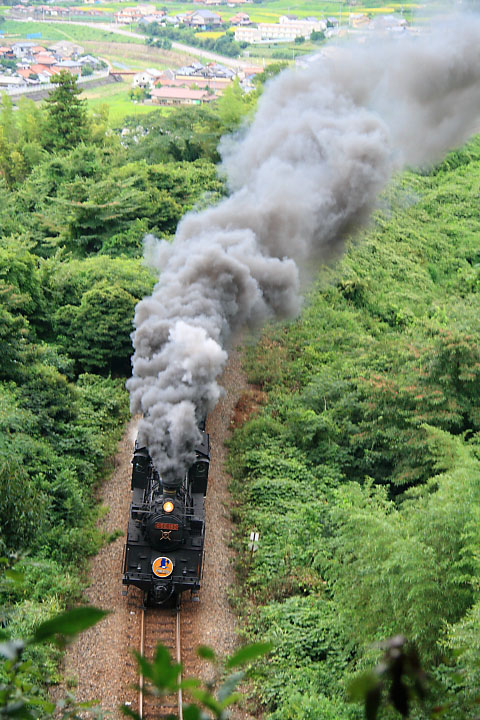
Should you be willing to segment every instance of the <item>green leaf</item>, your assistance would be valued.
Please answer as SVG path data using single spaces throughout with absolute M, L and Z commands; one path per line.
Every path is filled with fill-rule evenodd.
M 220 717 L 222 710 L 222 706 L 215 698 L 212 694 L 205 690 L 193 689 L 190 691 L 194 698 L 201 702 L 204 706 L 210 710 L 218 717 Z
M 172 663 L 170 652 L 163 644 L 158 644 L 154 661 L 150 662 L 147 658 L 141 656 L 137 653 L 135 653 L 136 658 L 143 675 L 147 678 L 152 681 L 156 688 L 163 691 L 167 690 L 171 691 L 177 689 L 179 673 L 181 673 L 182 665 Z
M 270 652 L 273 646 L 272 643 L 254 643 L 246 646 L 242 648 L 229 658 L 226 664 L 226 668 L 234 668 L 249 663 L 258 658 Z
M 137 659 L 138 665 L 142 675 L 146 678 L 153 680 L 154 671 L 153 670 L 153 664 L 146 658 L 137 653 L 135 653 Z
M 197 688 L 201 686 L 201 680 L 196 678 L 188 678 L 181 681 L 180 687 L 185 690 L 188 690 L 192 688 Z
M 76 705 L 77 708 L 86 709 L 90 709 L 94 707 L 96 707 L 100 705 L 100 700 L 95 699 L 95 700 L 81 702 L 77 702 Z
M 20 700 L 13 703 L 8 704 L 2 711 L 2 715 L 5 717 L 22 718 L 26 720 L 31 720 L 34 716 L 28 709 L 24 701 Z
M 124 715 L 135 719 L 136 720 L 141 720 L 140 715 L 138 714 L 133 710 L 132 710 L 130 706 L 124 705 L 122 707 L 121 705 L 121 710 Z
M 218 700 L 223 704 L 232 694 L 245 676 L 245 672 L 237 672 L 228 676 L 222 685 L 219 689 L 218 694 Z
M 104 618 L 110 612 L 92 607 L 82 607 L 64 612 L 41 624 L 37 629 L 31 641 L 33 643 L 38 643 L 53 639 L 56 635 L 71 636 L 83 631 L 94 625 Z
M 202 645 L 197 648 L 197 655 L 201 658 L 213 661 L 217 660 L 216 659 L 216 655 L 214 651 L 211 647 Z
M 5 571 L 5 576 L 10 580 L 16 584 L 20 584 L 24 583 L 25 579 L 25 577 L 24 573 L 11 569 L 9 569 Z
M 183 708 L 183 716 L 184 720 L 201 720 L 202 715 L 201 711 L 197 706 L 193 705 L 189 705 Z
M 240 702 L 242 698 L 242 693 L 238 692 L 234 692 L 236 693 L 233 693 L 225 699 L 222 703 L 222 710 L 224 710 L 230 706 L 232 705 Z
M 39 707 L 45 710 L 46 713 L 51 714 L 56 710 L 56 704 L 45 700 L 41 698 L 30 695 L 28 699 L 29 704 Z
M 348 693 L 348 698 L 350 702 L 364 702 L 369 692 L 373 692 L 378 687 L 380 683 L 376 674 L 372 671 L 367 671 L 356 676 L 349 684 L 347 689 Z

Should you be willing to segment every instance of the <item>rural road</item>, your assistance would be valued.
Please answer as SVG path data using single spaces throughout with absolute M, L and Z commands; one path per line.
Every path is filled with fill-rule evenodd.
M 217 62 L 237 70 L 243 69 L 247 67 L 251 67 L 252 63 L 247 61 L 228 57 L 196 47 L 187 45 L 172 40 L 172 47 L 186 53 Z M 107 23 L 70 21 L 62 20 L 61 24 L 76 25 L 86 27 L 99 28 L 106 31 L 132 38 L 146 40 L 147 36 L 141 33 L 136 33 L 117 26 L 113 23 Z M 43 23 L 60 22 L 58 20 L 44 20 Z

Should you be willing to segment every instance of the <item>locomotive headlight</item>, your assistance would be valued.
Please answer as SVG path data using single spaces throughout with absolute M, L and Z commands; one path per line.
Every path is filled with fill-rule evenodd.
M 174 504 L 172 501 L 168 500 L 163 504 L 163 510 L 167 513 L 171 513 L 174 509 Z

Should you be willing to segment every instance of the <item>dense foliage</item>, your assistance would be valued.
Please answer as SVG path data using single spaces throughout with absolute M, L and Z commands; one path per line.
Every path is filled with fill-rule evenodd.
M 427 174 L 406 173 L 392 185 L 372 226 L 335 268 L 323 268 L 299 321 L 270 328 L 249 354 L 249 374 L 269 398 L 265 407 L 233 436 L 232 454 L 241 575 L 248 636 L 273 643 L 274 649 L 261 671 L 257 694 L 274 720 L 361 718 L 362 710 L 346 701 L 349 679 L 375 662 L 380 651 L 371 643 L 402 633 L 416 644 L 430 673 L 432 693 L 416 716 L 425 718 L 436 705 L 448 720 L 475 717 L 480 660 L 478 579 L 480 474 L 480 339 L 477 324 L 480 254 L 477 246 L 480 143 L 478 139 Z M 83 560 L 104 542 L 96 529 L 95 488 L 108 471 L 117 438 L 128 413 L 124 379 L 129 370 L 131 318 L 136 301 L 151 290 L 155 279 L 140 260 L 145 232 L 170 237 L 184 212 L 215 201 L 225 190 L 216 173 L 218 139 L 225 130 L 234 130 L 256 102 L 233 86 L 215 108 L 197 108 L 128 121 L 122 132 L 108 130 L 107 110 L 88 116 L 70 78 L 64 76 L 44 108 L 25 101 L 17 112 L 5 97 L 0 111 L 0 352 L 0 555 L 18 557 L 23 583 L 1 581 L 2 639 L 32 635 L 39 623 L 81 595 Z M 34 643 L 25 652 L 27 678 L 55 678 L 55 653 Z M 259 550 L 252 554 L 246 542 L 252 529 L 260 533 Z M 0 681 L 11 680 L 9 667 L 2 667 Z
M 0 644 L 0 656 L 4 658 L 2 684 L 0 690 L 0 713 L 3 718 L 22 718 L 32 720 L 40 716 L 78 720 L 88 715 L 103 719 L 102 709 L 94 702 L 78 702 L 72 694 L 53 703 L 51 699 L 40 699 L 35 694 L 35 689 L 29 681 L 30 664 L 25 659 L 26 652 L 33 647 L 40 650 L 48 643 L 53 643 L 58 647 L 62 648 L 79 634 L 91 627 L 108 615 L 107 611 L 90 606 L 76 608 L 62 612 L 41 623 L 22 640 L 8 640 Z M 267 653 L 270 648 L 270 644 L 258 643 L 241 648 L 225 659 L 217 657 L 213 649 L 207 646 L 197 648 L 198 657 L 209 664 L 208 680 L 196 678 L 182 678 L 183 666 L 174 661 L 168 648 L 159 644 L 151 661 L 140 655 L 135 656 L 142 676 L 146 679 L 157 697 L 166 696 L 175 701 L 182 692 L 188 691 L 189 702 L 182 705 L 185 720 L 204 720 L 211 717 L 217 720 L 228 720 L 231 716 L 231 707 L 239 702 L 241 695 L 236 689 L 244 680 L 253 661 Z M 13 584 L 22 584 L 23 575 L 17 571 L 7 570 L 5 575 Z M 141 716 L 126 703 L 121 708 L 124 716 L 141 720 Z M 5 632 L 0 629 L 0 637 L 4 638 Z
M 216 173 L 216 147 L 223 128 L 215 112 L 172 113 L 167 119 L 153 113 L 141 128 L 137 121 L 122 130 L 108 129 L 108 107 L 93 115 L 88 114 L 72 76 L 62 72 L 56 79 L 57 86 L 43 107 L 25 99 L 16 111 L 6 95 L 0 107 L 0 375 L 0 562 L 14 563 L 24 579 L 22 584 L 0 581 L 2 639 L 27 637 L 40 622 L 81 596 L 85 561 L 106 539 L 98 534 L 95 489 L 112 467 L 111 459 L 128 415 L 128 397 L 124 386 L 130 370 L 132 320 L 136 303 L 151 291 L 156 278 L 141 260 L 145 233 L 170 237 L 183 214 L 197 205 L 215 200 L 225 190 Z M 25 649 L 26 672 L 35 687 L 56 678 L 56 651 L 34 644 Z M 0 665 L 0 685 L 12 670 Z M 42 715 L 47 706 L 39 704 L 34 713 Z
M 441 707 L 445 719 L 476 717 L 480 636 L 478 630 L 480 455 L 480 375 L 478 205 L 480 138 L 426 174 L 407 173 L 394 183 L 369 229 L 334 268 L 324 268 L 300 318 L 288 326 L 270 327 L 249 354 L 250 378 L 268 394 L 268 402 L 233 438 L 232 460 L 239 542 L 249 537 L 251 529 L 260 533 L 259 550 L 253 554 L 246 548 L 240 566 L 246 594 L 249 636 L 274 641 L 273 658 L 264 666 L 258 692 L 273 718 L 358 718 L 363 714 L 347 701 L 348 679 L 375 661 L 379 651 L 372 643 L 401 633 L 415 643 L 433 681 L 431 694 L 415 717 L 429 717 L 433 706 Z
M 195 28 L 186 26 L 170 27 L 164 27 L 155 22 L 141 25 L 141 29 L 147 34 L 147 44 L 157 47 L 165 47 L 165 42 L 177 41 L 192 46 L 217 53 L 229 57 L 237 57 L 241 55 L 242 49 L 246 47 L 247 43 L 235 41 L 234 32 L 228 32 L 229 26 L 227 25 L 222 28 L 226 31 L 218 37 L 206 38 L 198 37 L 198 32 Z M 213 29 L 218 30 L 218 26 Z

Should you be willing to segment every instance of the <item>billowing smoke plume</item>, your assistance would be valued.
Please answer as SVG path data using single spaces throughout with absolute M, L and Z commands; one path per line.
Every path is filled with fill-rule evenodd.
M 161 275 L 152 296 L 138 303 L 135 319 L 133 377 L 128 381 L 132 411 L 146 413 L 139 432 L 164 480 L 176 483 L 193 459 L 193 448 L 198 437 L 197 421 L 214 407 L 221 393 L 216 381 L 226 362 L 229 336 L 245 323 L 260 323 L 273 316 L 294 316 L 300 308 L 300 270 L 339 251 L 348 233 L 369 216 L 378 195 L 394 171 L 407 164 L 421 164 L 436 160 L 447 150 L 465 140 L 478 126 L 480 114 L 480 20 L 471 17 L 454 21 L 424 35 L 377 45 L 343 47 L 305 70 L 287 70 L 266 88 L 254 121 L 244 138 L 223 143 L 223 155 L 232 195 L 212 209 L 187 215 L 179 225 L 174 244 L 150 239 L 150 254 Z

